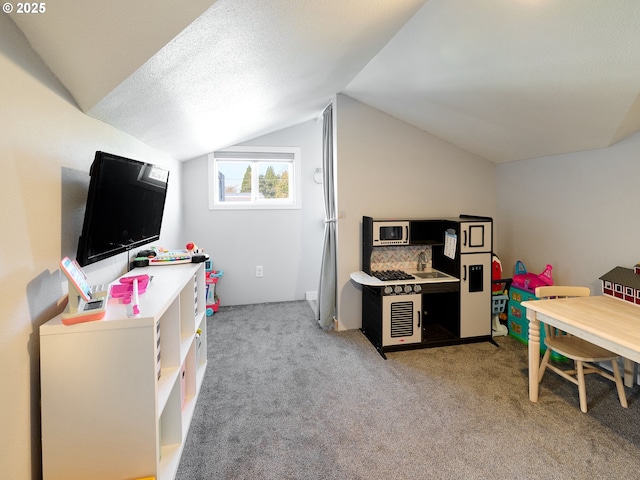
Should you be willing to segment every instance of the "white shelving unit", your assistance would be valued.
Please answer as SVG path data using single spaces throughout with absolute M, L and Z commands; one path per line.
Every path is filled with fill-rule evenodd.
M 140 318 L 127 318 L 126 307 L 117 299 L 110 299 L 106 316 L 101 320 L 65 326 L 59 316 L 40 327 L 42 439 L 43 475 L 45 480 L 91 479 L 96 480 L 133 479 L 152 476 L 159 480 L 174 479 L 207 365 L 204 263 L 149 267 L 135 270 L 130 274 L 148 274 L 154 276 L 145 293 L 139 296 L 141 313 Z

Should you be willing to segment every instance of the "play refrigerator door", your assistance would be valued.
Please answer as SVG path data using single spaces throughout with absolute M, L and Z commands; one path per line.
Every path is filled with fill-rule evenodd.
M 465 338 L 485 336 L 491 336 L 491 254 L 487 253 L 461 255 L 460 290 L 460 337 Z
M 490 221 L 482 222 L 460 222 L 461 237 L 458 241 L 460 242 L 460 253 L 463 254 L 467 253 L 492 252 L 492 224 Z

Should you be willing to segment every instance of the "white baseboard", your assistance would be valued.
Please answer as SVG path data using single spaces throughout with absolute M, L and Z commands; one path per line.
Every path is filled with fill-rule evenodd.
M 314 301 L 318 299 L 318 293 L 317 291 L 313 291 L 309 292 L 308 290 L 305 295 L 305 299 L 308 301 Z

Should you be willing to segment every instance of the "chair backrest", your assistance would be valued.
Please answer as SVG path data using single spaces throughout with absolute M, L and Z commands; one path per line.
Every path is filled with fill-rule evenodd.
M 539 298 L 539 299 L 556 298 L 579 297 L 590 296 L 590 290 L 588 287 L 572 286 L 555 286 L 543 286 L 535 288 L 535 296 Z
M 565 298 L 572 297 L 579 297 L 590 296 L 590 290 L 588 287 L 572 286 L 557 286 L 547 286 L 537 287 L 535 290 L 535 296 L 541 299 Z M 567 333 L 557 328 L 544 324 L 545 337 L 545 343 L 548 347 L 552 346 L 550 342 L 563 337 L 569 336 Z

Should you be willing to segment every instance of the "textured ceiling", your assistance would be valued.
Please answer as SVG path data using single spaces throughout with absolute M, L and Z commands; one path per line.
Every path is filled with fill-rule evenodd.
M 71 93 L 82 110 L 86 112 L 149 59 L 213 4 L 215 0 L 135 0 L 88 1 L 84 0 L 56 0 L 44 3 L 46 11 L 40 14 L 20 14 L 14 9 L 11 18 L 23 32 L 37 53 Z
M 78 0 L 55 0 L 43 15 L 10 15 L 42 59 L 67 88 L 83 111 L 183 161 L 319 116 L 333 95 L 341 92 L 495 162 L 500 162 L 605 147 L 640 129 L 640 2 L 636 0 L 318 0 L 311 2 L 296 0 L 152 0 L 93 2 Z

